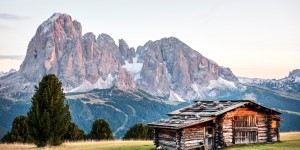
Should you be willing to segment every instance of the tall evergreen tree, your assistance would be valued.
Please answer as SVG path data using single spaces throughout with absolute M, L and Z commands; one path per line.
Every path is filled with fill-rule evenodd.
M 146 126 L 142 123 L 139 123 L 133 126 L 126 132 L 124 137 L 122 138 L 125 140 L 152 140 L 153 138 L 153 128 L 148 127 Z
M 97 119 L 93 124 L 92 129 L 89 135 L 89 136 L 91 139 L 100 140 L 112 140 L 114 139 L 111 128 L 110 127 L 108 123 L 103 119 Z
M 32 106 L 27 114 L 28 118 L 27 117 L 27 122 L 29 134 L 32 138 L 34 142 L 38 147 L 42 147 L 48 145 L 46 144 L 53 145 L 60 145 L 62 142 L 62 138 L 67 131 L 70 123 L 71 117 L 69 110 L 69 105 L 64 103 L 65 96 L 63 92 L 62 84 L 54 74 L 50 74 L 45 76 L 44 76 L 40 83 L 38 87 L 35 87 L 35 93 L 32 98 Z

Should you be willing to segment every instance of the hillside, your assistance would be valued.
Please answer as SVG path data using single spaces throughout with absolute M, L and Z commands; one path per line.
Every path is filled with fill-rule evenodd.
M 70 105 L 71 110 L 72 120 L 87 133 L 91 130 L 92 124 L 96 118 L 102 118 L 107 120 L 111 127 L 114 135 L 117 139 L 122 138 L 128 129 L 134 125 L 141 122 L 152 122 L 167 117 L 167 113 L 174 110 L 183 107 L 189 103 L 167 102 L 150 96 L 140 91 L 137 91 L 133 93 L 127 93 L 123 91 L 115 89 L 107 89 L 105 90 L 94 90 L 90 92 L 82 93 L 71 93 L 67 94 L 67 101 Z

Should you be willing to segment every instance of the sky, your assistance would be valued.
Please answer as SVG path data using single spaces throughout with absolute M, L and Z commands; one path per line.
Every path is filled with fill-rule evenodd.
M 29 42 L 34 35 L 39 25 L 50 17 L 56 12 L 68 14 L 81 23 L 83 28 L 83 34 L 87 32 L 92 32 L 97 35 L 103 33 L 107 33 L 116 41 L 121 38 L 125 40 L 130 47 L 136 47 L 140 45 L 144 45 L 148 40 L 158 40 L 162 38 L 172 36 L 176 37 L 206 57 L 225 67 L 229 67 L 235 75 L 244 77 L 274 79 L 285 78 L 292 69 L 300 69 L 300 0 L 190 0 L 186 1 L 180 0 L 153 0 L 149 1 L 137 0 L 25 0 L 2 0 L 0 3 L 0 71 L 8 71 L 12 68 L 18 69 L 26 54 L 27 47 Z

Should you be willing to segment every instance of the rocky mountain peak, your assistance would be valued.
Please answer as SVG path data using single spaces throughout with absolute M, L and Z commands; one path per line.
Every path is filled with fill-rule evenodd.
M 300 69 L 296 69 L 290 72 L 288 77 L 300 77 Z
M 56 13 L 55 12 L 52 16 L 41 24 L 38 29 L 37 32 L 40 32 L 40 34 L 48 34 L 48 32 L 53 32 L 54 30 L 54 34 L 52 34 L 56 36 L 63 35 L 62 34 L 67 36 L 67 38 L 81 37 L 82 32 L 82 28 L 81 24 L 77 21 L 76 20 L 72 20 L 72 17 L 66 14 Z
M 126 91 L 130 91 L 141 90 L 154 96 L 176 101 L 191 100 L 205 97 L 207 87 L 214 87 L 221 82 L 231 86 L 237 82 L 237 78 L 233 74 L 230 69 L 221 67 L 216 63 L 203 56 L 183 42 L 174 37 L 163 38 L 155 41 L 149 41 L 142 46 L 139 46 L 136 51 L 131 47 L 122 39 L 119 40 L 117 45 L 113 38 L 107 34 L 103 33 L 97 36 L 91 32 L 87 33 L 82 36 L 82 25 L 67 14 L 55 13 L 38 27 L 36 33 L 28 45 L 27 53 L 19 71 L 6 78 L 5 81 L 0 79 L 0 85 L 6 89 L 11 89 L 5 94 L 10 95 L 20 95 L 20 93 L 32 93 L 34 88 L 44 75 L 49 74 L 56 74 L 62 83 L 66 92 L 82 92 L 92 90 L 96 88 L 101 89 L 105 89 L 114 87 Z M 14 80 L 21 84 L 12 83 Z
M 70 49 L 81 49 L 80 44 L 82 28 L 80 23 L 75 20 L 72 20 L 71 16 L 65 14 L 55 13 L 48 19 L 41 24 L 38 28 L 35 35 L 29 43 L 27 53 L 25 59 L 21 65 L 19 73 L 25 76 L 29 81 L 36 82 L 40 80 L 43 75 L 51 73 L 58 74 L 60 67 L 61 59 L 63 59 L 66 54 L 70 54 Z M 33 73 L 36 76 L 32 76 Z
M 164 38 L 160 40 L 154 41 L 149 41 L 143 46 L 139 46 L 137 49 L 138 62 L 143 62 L 143 67 L 141 71 L 141 79 L 139 83 L 139 87 L 145 91 L 150 91 L 151 94 L 156 95 L 163 97 L 181 97 L 182 99 L 191 100 L 201 97 L 203 97 L 203 88 L 209 85 L 211 80 L 218 80 L 221 78 L 230 82 L 238 82 L 238 80 L 233 74 L 230 69 L 221 67 L 217 64 L 203 56 L 198 52 L 194 50 L 184 43 L 178 39 L 174 37 L 170 37 L 168 38 Z
M 119 39 L 119 47 L 120 53 L 123 59 L 129 63 L 133 63 L 133 58 L 136 57 L 135 50 L 132 46 L 130 49 L 126 42 L 122 39 Z

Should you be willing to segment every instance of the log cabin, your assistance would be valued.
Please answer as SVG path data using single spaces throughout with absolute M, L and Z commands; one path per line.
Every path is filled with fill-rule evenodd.
M 162 119 L 156 122 L 150 123 L 147 125 L 154 128 L 154 143 L 157 149 L 170 149 L 183 150 L 203 148 L 208 149 L 220 148 L 225 146 L 229 146 L 233 144 L 237 144 L 258 143 L 278 141 L 280 140 L 279 132 L 280 122 L 283 119 L 275 115 L 281 115 L 279 111 L 269 108 L 250 100 L 230 100 L 226 101 L 196 101 L 193 104 L 167 114 L 170 118 L 166 119 Z

